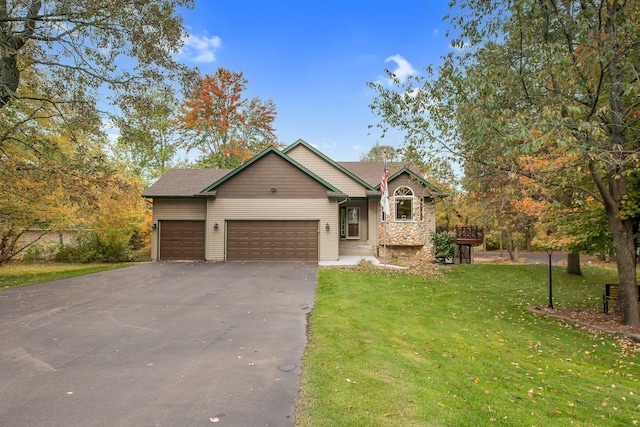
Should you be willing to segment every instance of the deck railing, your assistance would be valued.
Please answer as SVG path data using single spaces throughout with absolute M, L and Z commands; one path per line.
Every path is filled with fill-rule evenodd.
M 436 233 L 448 231 L 455 231 L 456 235 L 456 244 L 461 245 L 477 245 L 482 244 L 484 239 L 484 235 L 483 228 L 478 226 L 471 225 L 467 225 L 463 226 L 455 226 L 455 228 L 441 227 L 437 227 Z

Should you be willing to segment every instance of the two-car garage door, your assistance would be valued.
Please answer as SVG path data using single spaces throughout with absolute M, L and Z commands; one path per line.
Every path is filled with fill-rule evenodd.
M 227 249 L 226 256 L 227 260 L 276 260 L 299 261 L 318 261 L 318 221 L 278 221 L 261 220 L 257 221 L 227 221 Z

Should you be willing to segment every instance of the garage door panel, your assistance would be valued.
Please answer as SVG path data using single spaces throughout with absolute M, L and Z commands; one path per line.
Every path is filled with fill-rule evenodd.
M 164 260 L 204 260 L 205 234 L 205 221 L 172 221 L 162 220 L 160 224 L 159 259 Z
M 227 221 L 227 260 L 285 260 L 318 261 L 318 221 Z

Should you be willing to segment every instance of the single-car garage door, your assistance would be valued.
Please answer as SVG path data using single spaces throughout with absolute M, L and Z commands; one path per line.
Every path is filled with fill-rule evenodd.
M 164 260 L 204 260 L 205 234 L 205 221 L 170 221 L 164 220 L 160 222 L 160 236 L 159 259 Z
M 276 260 L 299 261 L 318 261 L 318 221 L 268 221 L 227 221 L 227 260 Z

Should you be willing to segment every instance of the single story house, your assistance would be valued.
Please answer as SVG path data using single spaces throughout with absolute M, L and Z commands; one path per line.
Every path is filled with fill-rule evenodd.
M 430 233 L 435 230 L 434 202 L 444 194 L 422 178 L 417 167 L 401 162 L 387 162 L 390 217 L 383 219 L 380 188 L 384 162 L 335 162 L 302 139 L 283 149 L 269 147 L 235 169 L 171 169 L 141 195 L 151 201 L 153 207 L 152 260 L 276 260 L 333 261 L 346 254 L 369 255 L 380 254 L 386 248 L 386 254 L 397 253 L 408 256 L 430 256 Z

